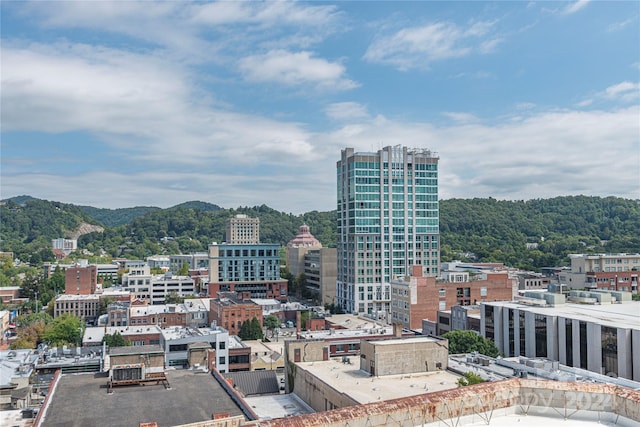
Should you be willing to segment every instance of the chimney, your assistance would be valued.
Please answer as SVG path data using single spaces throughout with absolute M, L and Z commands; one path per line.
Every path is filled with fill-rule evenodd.
M 393 336 L 398 338 L 402 337 L 403 324 L 402 323 L 394 322 L 393 325 Z

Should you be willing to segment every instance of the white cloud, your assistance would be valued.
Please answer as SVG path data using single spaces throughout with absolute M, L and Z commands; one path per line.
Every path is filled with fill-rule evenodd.
M 571 3 L 564 8 L 561 12 L 563 14 L 572 14 L 577 12 L 583 9 L 590 1 L 591 0 L 578 0 L 572 3 Z
M 632 23 L 638 20 L 638 17 L 636 16 L 623 21 L 613 23 L 609 25 L 607 29 L 609 32 L 613 32 L 620 31 L 627 27 Z
M 247 80 L 255 82 L 274 82 L 292 86 L 310 84 L 326 89 L 343 90 L 355 88 L 357 84 L 345 77 L 346 71 L 345 67 L 341 64 L 313 57 L 312 53 L 306 51 L 296 52 L 291 52 L 283 50 L 273 50 L 261 55 L 255 55 L 244 58 L 239 61 L 239 68 Z
M 331 104 L 325 108 L 325 112 L 327 116 L 335 120 L 349 120 L 360 119 L 368 117 L 367 109 L 364 105 L 354 102 L 341 102 Z
M 627 81 L 621 83 L 607 87 L 602 95 L 606 98 L 614 100 L 618 100 L 624 102 L 631 102 L 637 100 L 640 96 L 640 83 L 635 83 Z
M 444 112 L 442 114 L 450 119 L 455 122 L 460 123 L 470 123 L 477 122 L 480 120 L 474 115 L 469 113 L 459 112 Z
M 490 53 L 501 40 L 495 37 L 485 40 L 481 39 L 494 27 L 495 22 L 477 22 L 464 29 L 451 22 L 437 22 L 418 27 L 404 28 L 390 35 L 379 36 L 368 48 L 363 58 L 370 62 L 390 65 L 402 70 L 407 70 L 413 68 L 426 68 L 433 62 L 465 56 L 475 53 Z

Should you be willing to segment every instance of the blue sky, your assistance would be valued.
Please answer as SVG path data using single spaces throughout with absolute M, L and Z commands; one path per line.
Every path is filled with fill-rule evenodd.
M 353 1 L 349 2 L 50 2 L 0 2 L 2 16 L 1 77 L 1 165 L 0 199 L 25 194 L 44 199 L 109 208 L 145 205 L 167 207 L 191 200 L 203 200 L 228 208 L 265 204 L 282 211 L 294 213 L 336 209 L 336 162 L 345 146 L 364 152 L 395 144 L 432 149 L 440 158 L 440 199 L 484 197 L 519 200 L 581 194 L 640 199 L 640 3 L 634 1 L 502 2 Z

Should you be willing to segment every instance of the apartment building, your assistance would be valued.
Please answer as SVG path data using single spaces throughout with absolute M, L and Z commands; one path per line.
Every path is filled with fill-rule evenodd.
M 98 276 L 98 270 L 96 265 L 88 265 L 83 267 L 79 264 L 75 264 L 65 268 L 65 293 L 69 295 L 71 294 L 78 295 L 91 295 L 96 292 Z
M 571 266 L 570 271 L 561 271 L 558 275 L 560 283 L 566 284 L 572 289 L 580 289 L 584 288 L 623 291 L 638 293 L 638 276 L 640 272 L 640 254 L 633 254 L 619 253 L 617 254 L 570 254 Z
M 337 208 L 338 222 L 336 302 L 347 312 L 366 314 L 375 317 L 384 317 L 391 310 L 391 280 L 408 275 L 413 265 L 420 265 L 425 276 L 438 275 L 440 259 L 438 185 L 438 157 L 425 148 L 413 149 L 398 145 L 385 147 L 375 152 L 354 152 L 353 148 L 343 149 L 337 165 Z
M 182 268 L 185 263 L 188 265 L 188 270 L 205 270 L 209 268 L 209 263 L 208 254 L 206 253 L 180 254 L 169 255 L 169 267 L 170 271 L 176 273 Z

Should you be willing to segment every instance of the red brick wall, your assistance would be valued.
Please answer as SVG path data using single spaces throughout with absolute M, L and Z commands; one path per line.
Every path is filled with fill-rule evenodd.
M 78 266 L 70 266 L 65 271 L 65 293 L 75 295 L 90 295 L 95 293 L 97 281 L 97 266 L 80 267 Z

